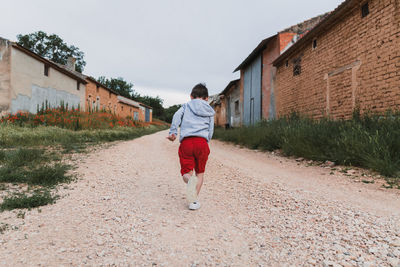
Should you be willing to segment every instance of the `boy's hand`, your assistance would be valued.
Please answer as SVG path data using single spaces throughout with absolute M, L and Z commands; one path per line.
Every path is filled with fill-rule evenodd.
M 176 135 L 174 134 L 172 134 L 168 136 L 167 139 L 171 141 L 171 142 L 175 141 L 176 137 Z

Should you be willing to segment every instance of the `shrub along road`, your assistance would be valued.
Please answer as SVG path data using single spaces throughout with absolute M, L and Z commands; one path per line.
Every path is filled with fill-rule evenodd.
M 205 182 L 201 196 L 202 208 L 196 212 L 187 210 L 184 196 L 185 188 L 179 176 L 179 166 L 177 154 L 178 143 L 170 143 L 165 138 L 168 132 L 164 131 L 130 141 L 119 142 L 112 146 L 86 155 L 78 155 L 81 159 L 77 171 L 81 177 L 77 182 L 59 189 L 60 199 L 55 204 L 27 211 L 23 217 L 19 211 L 5 211 L 0 214 L 0 224 L 9 226 L 0 237 L 0 265 L 14 266 L 19 265 L 98 265 L 169 266 L 222 265 L 237 266 L 321 265 L 398 266 L 400 255 L 400 200 L 398 191 L 382 189 L 375 184 L 356 183 L 344 174 L 330 175 L 331 169 L 303 164 L 268 153 L 252 151 L 212 140 L 210 160 L 207 168 Z

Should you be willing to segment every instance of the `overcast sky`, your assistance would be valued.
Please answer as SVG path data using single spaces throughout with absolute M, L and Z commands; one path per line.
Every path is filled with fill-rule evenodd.
M 18 33 L 26 34 L 40 30 L 58 35 L 68 43 L 77 46 L 85 53 L 86 67 L 84 73 L 96 78 L 103 75 L 109 77 L 122 77 L 134 84 L 134 90 L 142 94 L 155 96 L 159 95 L 164 101 L 164 106 L 186 102 L 189 98 L 191 88 L 198 82 L 205 82 L 211 95 L 223 90 L 230 80 L 238 78 L 240 73 L 231 73 L 264 38 L 275 34 L 279 31 L 310 18 L 332 10 L 340 4 L 343 0 L 281 0 L 277 1 L 265 0 L 115 0 L 70 0 L 66 1 L 48 0 L 14 0 L 2 2 L 0 21 L 1 28 L 0 37 L 15 41 Z

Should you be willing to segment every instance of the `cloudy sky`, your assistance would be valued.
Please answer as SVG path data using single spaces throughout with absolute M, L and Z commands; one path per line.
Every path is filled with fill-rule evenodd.
M 122 77 L 134 84 L 134 90 L 142 94 L 155 96 L 159 95 L 164 101 L 164 106 L 186 102 L 193 86 L 199 82 L 205 82 L 211 94 L 221 92 L 230 80 L 238 78 L 239 73 L 231 73 L 263 39 L 281 30 L 315 16 L 332 10 L 340 4 L 343 0 L 281 0 L 277 1 L 265 0 L 101 0 L 70 0 L 66 1 L 54 0 L 15 0 L 2 2 L 1 28 L 0 37 L 16 41 L 16 35 L 30 33 L 40 30 L 58 35 L 68 43 L 79 47 L 85 54 L 86 65 L 85 74 L 93 76 Z

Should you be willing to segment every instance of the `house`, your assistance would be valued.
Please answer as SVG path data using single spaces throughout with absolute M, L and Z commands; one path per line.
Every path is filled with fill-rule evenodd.
M 276 117 L 275 85 L 276 73 L 276 68 L 271 64 L 281 53 L 285 51 L 311 29 L 329 14 L 324 14 L 291 27 L 263 40 L 233 72 L 240 71 L 240 78 L 239 85 L 240 89 L 241 117 L 241 123 L 245 125 L 253 125 L 257 122 L 263 119 L 272 119 Z
M 36 113 L 41 106 L 47 102 L 51 107 L 56 107 L 63 103 L 71 107 L 84 109 L 86 107 L 80 104 L 85 102 L 86 81 L 83 76 L 60 66 L 59 65 L 40 56 L 16 43 L 0 38 L 0 115 L 22 111 Z
M 209 97 L 209 105 L 213 108 L 215 112 L 214 117 L 214 122 L 215 126 L 220 127 L 225 127 L 226 125 L 226 119 L 225 106 L 225 102 L 223 101 L 221 101 L 221 96 L 218 94 Z
M 144 104 L 143 103 L 139 103 L 140 108 L 139 119 L 140 120 L 146 122 L 152 122 L 152 107 Z
M 239 79 L 230 82 L 226 87 L 219 95 L 215 96 L 209 104 L 215 109 L 215 115 L 214 119 L 215 125 L 227 128 L 240 126 L 241 118 L 240 113 L 241 115 L 240 92 Z
M 315 118 L 326 116 L 334 118 L 350 118 L 354 110 L 358 109 L 362 112 L 368 111 L 383 112 L 389 109 L 398 109 L 400 104 L 400 1 L 386 0 L 346 0 L 294 45 L 289 48 L 272 63 L 277 69 L 275 88 L 276 110 L 279 117 L 294 111 L 309 115 Z
M 224 104 L 226 111 L 225 110 L 226 118 L 226 127 L 239 127 L 241 122 L 241 118 L 240 114 L 242 113 L 242 109 L 241 111 L 242 106 L 240 102 L 240 79 L 238 79 L 230 82 L 226 87 L 221 93 L 220 96 L 225 105 Z
M 95 79 L 86 75 L 86 79 L 88 83 L 86 87 L 86 108 L 93 111 L 102 110 L 110 112 L 122 118 L 129 117 L 133 118 L 135 120 L 142 121 L 146 121 L 146 110 L 148 110 L 148 121 L 151 122 L 152 120 L 151 116 L 152 108 L 143 104 L 128 98 L 122 96 L 117 92 L 111 89 L 100 83 Z
M 121 117 L 130 117 L 135 120 L 139 120 L 144 121 L 143 119 L 140 119 L 139 113 L 141 112 L 140 109 L 140 103 L 122 96 L 118 94 L 117 99 L 118 101 L 116 114 L 117 114 Z

